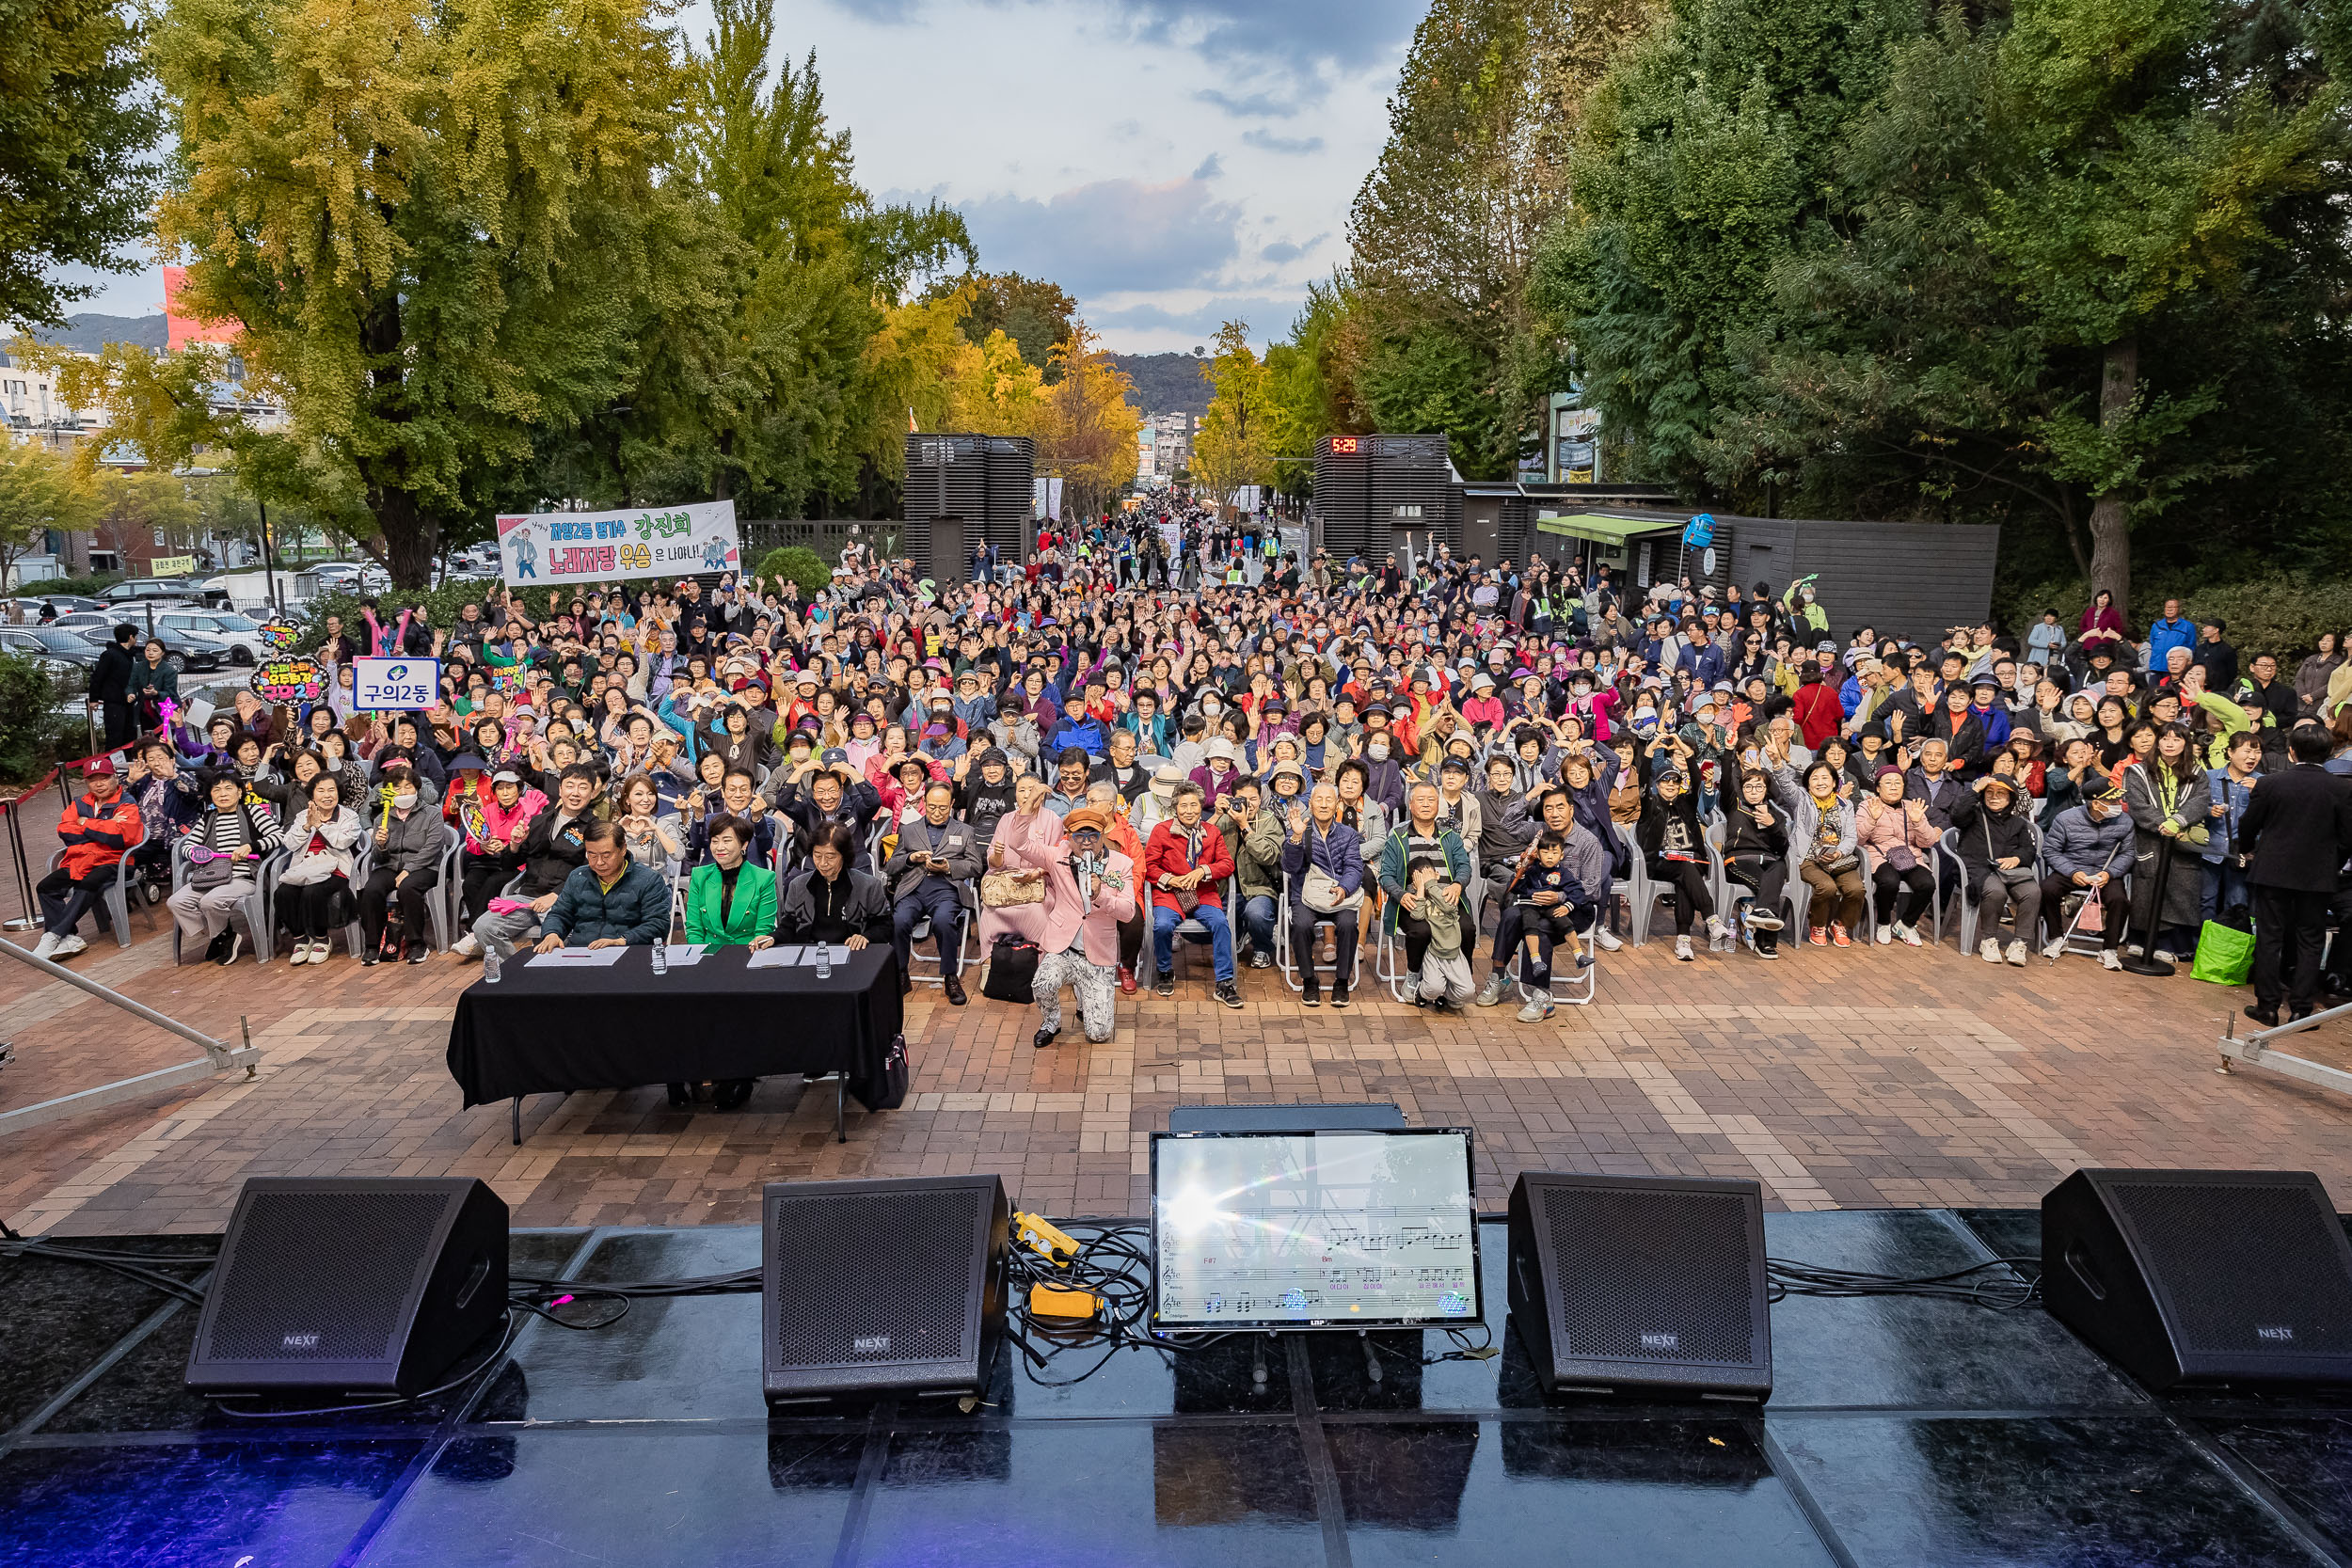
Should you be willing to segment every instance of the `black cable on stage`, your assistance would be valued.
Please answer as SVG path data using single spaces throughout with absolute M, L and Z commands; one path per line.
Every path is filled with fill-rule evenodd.
M 1953 1301 L 2000 1310 L 2013 1310 L 2041 1301 L 2041 1258 L 1998 1258 L 1940 1275 L 1921 1276 L 1898 1276 L 1830 1268 L 1767 1258 L 1768 1299 L 1776 1302 L 1789 1295 L 1822 1297 L 1903 1296 Z M 2007 1278 L 1980 1277 L 1996 1268 L 2010 1271 Z M 2031 1264 L 2035 1271 L 2030 1276 L 2023 1274 L 2018 1266 Z
M 523 1323 L 523 1317 L 511 1309 L 506 1313 L 507 1325 L 492 1354 L 479 1364 L 441 1385 L 413 1396 L 335 1406 L 294 1410 L 273 1409 L 241 1409 L 228 1404 L 223 1397 L 215 1396 L 212 1402 L 221 1414 L 239 1419 L 255 1420 L 284 1419 L 368 1412 L 415 1405 L 458 1387 L 502 1363 Z
M 163 1271 L 167 1267 L 211 1266 L 217 1261 L 217 1253 L 199 1253 L 178 1256 L 120 1252 L 95 1245 L 25 1238 L 10 1230 L 8 1240 L 0 1240 L 0 1258 L 29 1259 L 75 1263 L 102 1269 L 147 1286 L 184 1303 L 201 1307 L 204 1293 L 192 1283 Z

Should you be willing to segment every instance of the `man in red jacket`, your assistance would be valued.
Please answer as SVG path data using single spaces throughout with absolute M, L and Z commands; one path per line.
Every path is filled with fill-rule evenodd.
M 1792 716 L 1801 728 L 1806 748 L 1817 751 L 1836 734 L 1845 717 L 1836 690 L 1823 679 L 1823 673 L 1818 664 L 1807 664 L 1800 673 L 1801 685 L 1792 701 Z
M 1188 781 L 1176 785 L 1171 802 L 1175 816 L 1155 825 L 1145 848 L 1145 877 L 1152 890 L 1153 943 L 1157 966 L 1155 990 L 1160 996 L 1173 995 L 1172 949 L 1176 927 L 1189 915 L 1207 927 L 1212 937 L 1216 999 L 1230 1007 L 1240 1008 L 1231 928 L 1221 906 L 1220 885 L 1233 875 L 1234 860 L 1217 827 L 1203 819 L 1203 792 L 1199 784 Z
M 119 863 L 144 839 L 144 828 L 137 806 L 122 795 L 115 767 L 110 757 L 101 756 L 86 768 L 87 791 L 68 806 L 57 826 L 57 837 L 65 848 L 57 868 L 40 880 L 36 890 L 42 908 L 45 931 L 33 951 L 38 958 L 62 958 L 84 951 L 87 945 L 75 929 L 84 912 L 96 905 L 101 930 L 107 928 L 103 892 L 117 879 Z

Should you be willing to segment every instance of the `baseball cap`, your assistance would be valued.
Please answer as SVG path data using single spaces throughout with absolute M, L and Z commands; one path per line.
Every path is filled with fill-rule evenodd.
M 117 776 L 117 768 L 111 756 L 102 755 L 89 762 L 84 769 L 85 778 L 113 777 Z
M 519 774 L 512 768 L 502 768 L 491 776 L 493 784 L 512 783 L 520 785 L 523 782 Z

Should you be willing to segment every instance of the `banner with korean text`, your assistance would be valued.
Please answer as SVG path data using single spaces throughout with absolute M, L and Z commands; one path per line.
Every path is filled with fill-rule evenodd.
M 741 546 L 732 500 L 600 513 L 565 513 L 500 516 L 496 518 L 503 580 L 512 588 L 578 583 L 584 587 L 602 581 L 677 577 L 741 570 Z

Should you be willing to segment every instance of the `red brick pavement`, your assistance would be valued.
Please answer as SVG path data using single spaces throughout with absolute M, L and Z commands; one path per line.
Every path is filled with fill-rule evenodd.
M 453 999 L 474 971 L 453 960 L 364 971 L 342 956 L 325 968 L 171 966 L 168 936 L 144 926 L 133 949 L 94 946 L 76 965 L 151 1005 L 223 1037 L 248 1017 L 265 1057 L 255 1080 L 227 1079 L 9 1138 L 0 1171 L 0 1211 L 20 1227 L 71 1233 L 219 1228 L 246 1175 L 478 1175 L 497 1186 L 522 1224 L 745 1222 L 768 1180 L 1000 1171 L 1025 1204 L 1057 1213 L 1138 1212 L 1145 1202 L 1144 1139 L 1178 1102 L 1364 1099 L 1398 1101 L 1418 1122 L 1476 1128 L 1482 1203 L 1497 1208 L 1519 1168 L 1756 1176 L 1788 1207 L 2030 1203 L 2075 1164 L 2312 1167 L 2352 1202 L 2352 1103 L 2267 1074 L 2217 1074 L 2211 1041 L 2244 992 L 2103 973 L 2082 958 L 2010 970 L 1942 949 L 1802 950 L 1771 966 L 1742 955 L 1676 964 L 1664 943 L 1604 958 L 1597 1005 L 1520 1026 L 1507 1007 L 1440 1018 L 1395 1004 L 1369 983 L 1350 1011 L 1303 1010 L 1273 973 L 1244 973 L 1241 1011 L 1214 1006 L 1196 959 L 1174 999 L 1123 998 L 1115 1040 L 1033 1050 L 1034 1010 L 979 1000 L 959 1010 L 924 990 L 913 1003 L 914 1095 L 898 1113 L 850 1115 L 850 1142 L 833 1143 L 831 1088 L 771 1079 L 739 1113 L 671 1111 L 660 1086 L 530 1101 L 524 1147 L 510 1148 L 504 1106 L 462 1111 L 442 1062 Z M 21 1058 L 0 1077 L 0 1110 L 188 1057 L 188 1046 L 12 963 L 0 968 L 0 1029 Z M 2352 1032 L 2336 1026 L 2303 1037 L 2305 1053 L 2352 1065 Z

